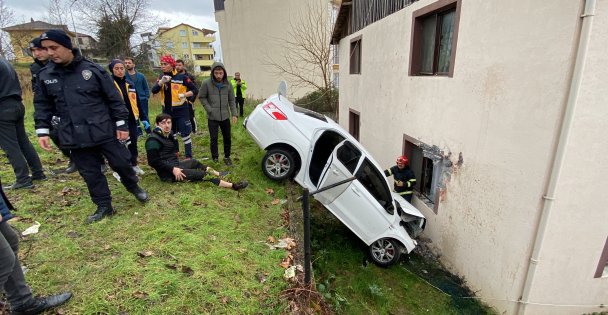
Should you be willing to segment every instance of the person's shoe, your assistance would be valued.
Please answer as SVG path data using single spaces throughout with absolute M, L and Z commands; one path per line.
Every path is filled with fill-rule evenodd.
M 144 191 L 141 187 L 137 186 L 133 187 L 135 188 L 129 189 L 128 190 L 129 192 L 135 196 L 137 200 L 141 202 L 145 202 L 149 200 L 149 197 L 146 191 Z
M 134 171 L 137 176 L 142 176 L 146 173 L 138 166 L 134 166 L 132 167 Z
M 242 182 L 234 183 L 233 182 L 232 188 L 233 190 L 238 191 L 243 189 L 247 187 L 248 186 L 248 182 L 246 181 L 240 181 Z
M 34 180 L 40 181 L 44 181 L 48 179 L 46 175 L 43 173 L 39 175 L 32 175 L 31 179 Z
M 218 163 L 218 161 L 219 161 L 217 157 L 213 157 L 212 160 L 213 162 Z
M 43 297 L 33 298 L 27 303 L 18 308 L 12 310 L 10 314 L 17 315 L 32 315 L 41 313 L 45 311 L 61 305 L 68 301 L 72 296 L 72 292 L 67 292 L 51 296 Z
M 69 174 L 75 172 L 77 169 L 75 164 L 76 163 L 71 160 L 69 160 L 68 165 L 65 170 L 64 172 L 67 174 Z
M 35 187 L 31 181 L 30 182 L 20 183 L 15 183 L 11 185 L 1 187 L 5 190 L 27 189 L 31 189 Z
M 115 212 L 115 210 L 110 206 L 111 207 L 105 206 L 98 206 L 98 207 L 95 213 L 87 218 L 86 223 L 89 224 L 99 221 L 105 217 L 112 216 Z
M 219 172 L 219 177 L 223 177 L 222 178 L 226 176 L 231 172 L 228 171 L 221 171 L 223 172 Z
M 232 162 L 230 158 L 229 157 L 225 157 L 224 160 L 225 165 L 230 166 L 232 166 Z

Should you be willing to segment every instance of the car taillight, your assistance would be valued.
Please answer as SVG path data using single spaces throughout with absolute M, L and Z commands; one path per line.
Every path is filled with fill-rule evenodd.
M 262 106 L 266 113 L 267 113 L 276 120 L 288 120 L 286 115 L 274 104 L 270 102 Z

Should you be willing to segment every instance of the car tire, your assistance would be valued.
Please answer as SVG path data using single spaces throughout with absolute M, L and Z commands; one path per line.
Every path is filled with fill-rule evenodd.
M 283 149 L 270 149 L 265 155 L 262 160 L 262 168 L 264 175 L 271 179 L 278 181 L 286 179 L 291 177 L 296 169 L 295 160 L 290 152 Z
M 368 248 L 370 259 L 377 265 L 381 267 L 387 267 L 396 263 L 399 261 L 401 253 L 401 246 L 397 240 L 389 238 L 383 238 L 373 242 Z

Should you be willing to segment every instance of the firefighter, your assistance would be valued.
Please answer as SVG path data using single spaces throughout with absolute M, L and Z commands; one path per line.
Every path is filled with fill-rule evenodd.
M 414 187 L 416 184 L 416 178 L 414 172 L 410 169 L 409 164 L 409 159 L 404 155 L 398 157 L 396 161 L 396 165 L 390 168 L 385 170 L 384 172 L 387 177 L 392 176 L 394 177 L 394 190 L 406 200 L 411 203 Z

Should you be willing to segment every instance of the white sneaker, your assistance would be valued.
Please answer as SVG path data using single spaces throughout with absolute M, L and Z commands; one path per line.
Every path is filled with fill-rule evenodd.
M 137 176 L 142 176 L 146 173 L 138 166 L 134 166 L 132 167 Z
M 113 172 L 112 174 L 114 178 L 116 178 L 119 182 L 121 181 L 121 177 L 120 176 L 117 172 Z

